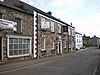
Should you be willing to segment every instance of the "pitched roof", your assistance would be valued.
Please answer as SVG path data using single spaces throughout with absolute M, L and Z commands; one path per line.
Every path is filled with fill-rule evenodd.
M 8 5 L 0 1 L 0 5 L 13 9 L 23 12 L 29 14 L 33 15 L 34 14 L 34 10 L 35 11 L 41 14 L 53 19 L 62 23 L 73 28 L 76 28 L 74 27 L 73 26 L 68 24 L 63 21 L 62 21 L 59 19 L 58 19 L 55 17 L 49 14 L 48 14 L 45 12 L 37 8 L 26 3 L 19 0 L 18 0 L 19 2 L 23 7 L 23 9 L 19 8 L 14 6 Z
M 0 6 L 6 7 L 11 9 L 19 11 L 30 15 L 35 15 L 27 11 L 25 11 L 16 7 L 15 7 L 5 4 L 1 1 L 0 2 Z

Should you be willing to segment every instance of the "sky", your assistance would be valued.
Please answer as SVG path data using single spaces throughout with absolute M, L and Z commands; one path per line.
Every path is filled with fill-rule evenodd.
M 73 26 L 75 27 L 75 31 L 79 32 L 80 33 L 88 35 L 86 36 L 91 36 L 91 37 L 95 35 L 98 37 L 100 37 L 100 28 L 99 30 L 100 26 L 100 0 L 20 0 L 24 2 L 25 2 L 46 12 L 51 11 L 53 16 L 65 22 L 69 24 L 72 22 Z

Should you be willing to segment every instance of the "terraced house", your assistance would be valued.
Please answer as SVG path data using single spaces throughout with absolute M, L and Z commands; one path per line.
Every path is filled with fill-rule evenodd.
M 69 47 L 68 51 L 70 52 L 74 52 L 75 50 L 75 27 L 72 27 L 72 22 L 70 27 L 69 25 L 68 28 L 68 49 Z
M 17 61 L 30 59 L 51 56 L 59 54 L 71 52 L 74 48 L 74 39 L 73 41 L 74 35 L 74 28 L 73 26 L 66 23 L 52 16 L 52 13 L 50 12 L 47 13 L 30 5 L 23 2 L 19 0 L 4 0 L 4 2 L 0 2 L 0 12 L 2 16 L 3 19 L 0 19 L 1 22 L 0 27 L 0 41 L 1 45 L 0 46 L 1 51 L 0 49 L 1 56 L 1 60 L 6 61 L 12 61 L 16 60 Z M 69 39 L 69 34 L 70 33 L 70 37 Z M 70 28 L 70 32 L 69 32 L 69 28 Z M 69 43 L 70 40 L 70 44 Z M 70 46 L 70 49 L 69 47 Z
M 7 62 L 12 61 L 17 61 L 21 60 L 28 59 L 32 58 L 33 54 L 32 52 L 33 46 L 33 34 L 34 18 L 33 14 L 27 12 L 17 8 L 7 5 L 1 2 L 0 3 L 0 17 L 1 15 L 0 20 L 0 60 Z

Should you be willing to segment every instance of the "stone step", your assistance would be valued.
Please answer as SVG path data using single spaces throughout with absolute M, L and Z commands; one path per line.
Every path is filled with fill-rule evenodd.
M 0 61 L 0 65 L 5 64 L 7 62 L 3 61 Z

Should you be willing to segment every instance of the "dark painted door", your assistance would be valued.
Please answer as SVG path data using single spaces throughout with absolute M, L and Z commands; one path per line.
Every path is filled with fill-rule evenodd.
M 2 60 L 2 38 L 0 36 L 0 60 Z
M 61 45 L 59 40 L 59 53 L 61 53 L 61 46 L 60 48 Z

